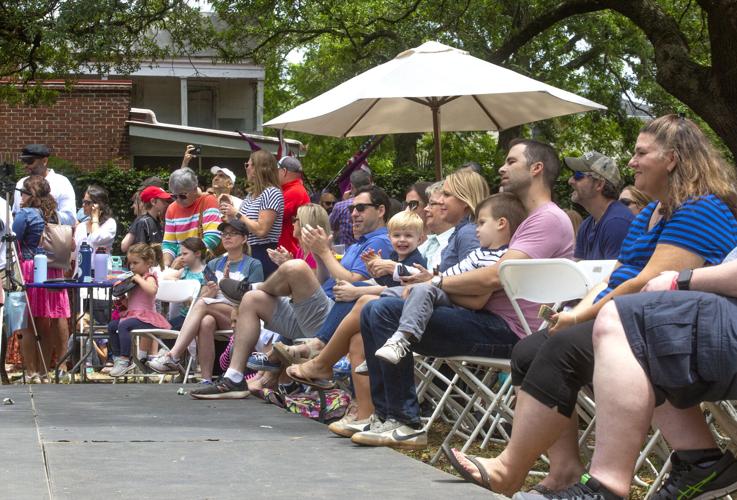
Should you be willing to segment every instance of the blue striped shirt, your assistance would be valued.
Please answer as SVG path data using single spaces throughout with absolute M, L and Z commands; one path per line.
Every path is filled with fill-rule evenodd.
M 648 224 L 658 204 L 657 200 L 646 206 L 632 222 L 628 233 L 622 245 L 618 260 L 621 264 L 610 276 L 608 287 L 596 297 L 596 302 L 622 283 L 637 276 L 646 265 L 653 254 L 658 244 L 666 244 L 678 247 L 702 257 L 707 265 L 715 265 L 721 262 L 730 251 L 737 246 L 737 223 L 727 204 L 712 194 L 687 201 L 677 209 L 669 220 L 662 219 L 648 232 Z

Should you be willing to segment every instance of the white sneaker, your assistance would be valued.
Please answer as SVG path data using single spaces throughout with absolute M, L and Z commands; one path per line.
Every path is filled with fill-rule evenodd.
M 358 365 L 355 369 L 355 373 L 357 374 L 364 375 L 368 375 L 369 372 L 368 367 L 366 361 L 363 361 L 362 363 Z
M 369 430 L 358 432 L 352 435 L 351 439 L 353 443 L 368 446 L 386 446 L 394 448 L 409 449 L 422 449 L 427 447 L 427 432 L 423 430 L 418 430 L 393 419 L 389 419 L 381 425 Z
M 158 373 L 165 374 L 175 372 L 179 372 L 183 373 L 184 371 L 180 364 L 172 358 L 168 352 L 166 352 L 149 361 L 147 365 L 149 368 Z
M 348 415 L 337 421 L 332 423 L 327 427 L 330 431 L 340 436 L 349 437 L 356 433 L 369 430 L 373 424 L 375 426 L 381 424 L 381 423 L 373 413 L 370 417 L 361 420 L 357 420 L 354 415 Z
M 397 340 L 391 338 L 386 341 L 384 345 L 375 352 L 376 357 L 383 359 L 385 361 L 396 365 L 406 355 L 411 352 L 410 344 L 409 340 L 405 338 L 401 338 Z
M 119 358 L 115 360 L 115 363 L 109 374 L 112 377 L 119 377 L 124 375 L 128 373 L 134 369 L 134 365 L 128 360 Z

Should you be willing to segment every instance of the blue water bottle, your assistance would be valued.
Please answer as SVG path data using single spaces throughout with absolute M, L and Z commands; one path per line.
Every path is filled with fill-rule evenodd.
M 37 250 L 33 260 L 34 278 L 34 283 L 41 283 L 47 281 L 47 273 L 48 259 L 43 249 L 39 247 Z
M 91 274 L 92 266 L 92 259 L 93 251 L 91 246 L 85 241 L 80 245 L 79 256 L 79 282 L 91 282 L 92 280 Z

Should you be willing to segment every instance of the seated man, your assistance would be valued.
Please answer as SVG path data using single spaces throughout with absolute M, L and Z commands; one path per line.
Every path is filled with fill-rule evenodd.
M 369 250 L 380 251 L 387 255 L 392 251 L 385 224 L 388 214 L 389 201 L 385 191 L 375 186 L 368 186 L 358 190 L 350 207 L 354 233 L 359 240 L 349 247 L 340 261 L 335 258 L 330 246 L 329 236 L 320 228 L 303 228 L 302 243 L 308 247 L 318 262 L 317 278 L 304 260 L 292 259 L 282 264 L 258 289 L 245 292 L 238 309 L 236 328 L 230 365 L 220 383 L 190 392 L 194 399 L 235 399 L 248 397 L 248 393 L 243 374 L 249 354 L 253 351 L 259 336 L 262 320 L 265 327 L 287 338 L 313 337 L 325 320 L 334 303 L 332 291 L 337 279 L 352 283 L 368 278 L 368 273 L 360 255 Z
M 715 266 L 678 272 L 668 271 L 649 281 L 643 293 L 617 297 L 603 308 L 596 321 L 593 335 L 595 360 L 594 385 L 597 401 L 597 441 L 590 472 L 582 477 L 581 483 L 547 496 L 547 498 L 618 499 L 628 495 L 636 460 L 655 413 L 658 417 L 661 432 L 675 451 L 671 455 L 672 471 L 660 490 L 651 499 L 695 499 L 720 498 L 737 489 L 737 461 L 731 452 L 723 453 L 717 446 L 698 407 L 699 402 L 737 399 L 737 260 Z M 515 499 L 539 499 L 540 494 L 517 493 Z

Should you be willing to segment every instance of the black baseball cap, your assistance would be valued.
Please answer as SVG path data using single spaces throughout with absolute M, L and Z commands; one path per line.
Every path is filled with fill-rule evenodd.
M 231 220 L 223 222 L 219 225 L 217 229 L 222 232 L 226 227 L 231 227 L 237 232 L 245 236 L 247 236 L 249 232 L 247 228 L 246 224 L 237 219 L 231 219 Z
M 41 144 L 30 144 L 25 146 L 22 150 L 20 159 L 33 159 L 41 157 L 46 157 L 50 156 L 50 152 L 49 148 L 45 145 Z

